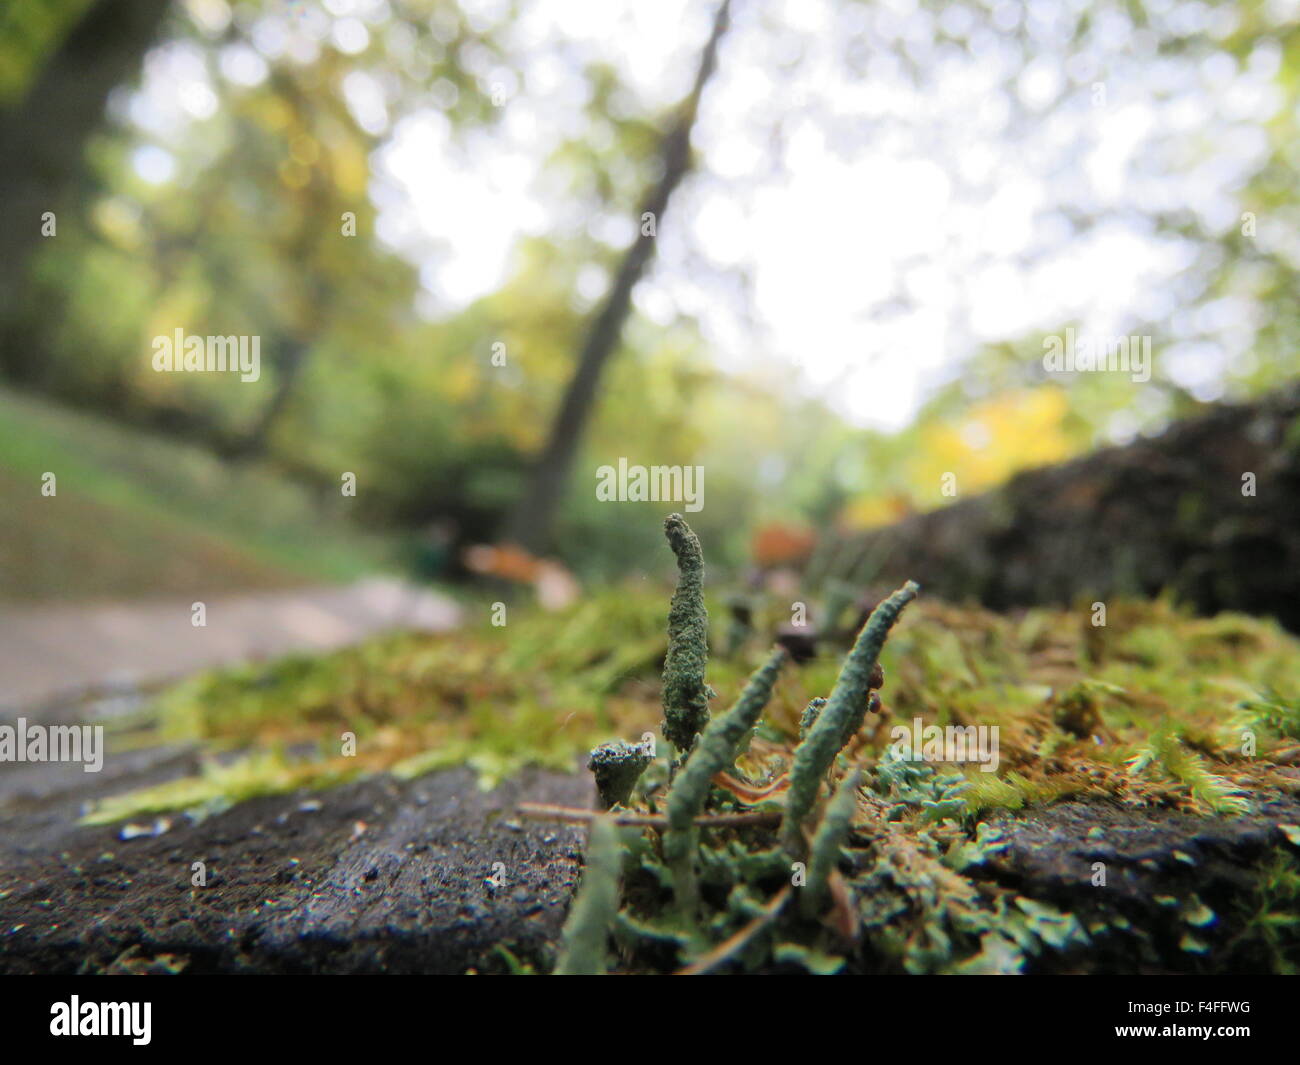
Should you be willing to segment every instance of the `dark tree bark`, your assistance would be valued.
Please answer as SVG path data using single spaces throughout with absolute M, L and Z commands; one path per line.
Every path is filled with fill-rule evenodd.
M 556 511 L 569 478 L 575 455 L 593 408 L 593 402 L 602 373 L 617 348 L 630 309 L 632 292 L 653 256 L 655 237 L 642 231 L 625 254 L 614 281 L 587 334 L 575 372 L 569 384 L 543 450 L 508 527 L 509 539 L 539 554 L 549 548 Z M 648 213 L 654 216 L 655 230 L 661 225 L 670 198 L 691 166 L 690 139 L 703 91 L 716 67 L 718 46 L 729 25 L 730 0 L 723 0 L 716 14 L 712 32 L 703 51 L 692 90 L 678 108 L 677 117 L 665 137 L 661 149 L 661 177 L 645 199 L 638 213 L 638 221 Z
M 1169 588 L 1201 613 L 1234 610 L 1276 617 L 1291 630 L 1300 632 L 1300 388 L 1292 388 L 1251 404 L 1216 406 L 1155 436 L 1097 452 L 1062 465 L 1022 473 L 1000 489 L 865 535 L 859 545 L 860 575 L 889 583 L 915 578 L 926 591 L 951 599 L 973 598 L 996 610 L 1022 605 L 1104 601 L 1113 595 L 1152 595 Z M 1242 491 L 1247 473 L 1254 476 L 1254 495 Z
M 27 262 L 41 236 L 42 213 L 62 208 L 73 193 L 83 172 L 84 142 L 102 122 L 109 92 L 134 76 L 155 36 L 171 0 L 95 0 L 45 65 L 19 104 L 0 114 L 0 324 L 8 323 L 13 315 Z M 22 372 L 18 363 L 32 359 L 8 342 L 0 358 L 11 372 Z

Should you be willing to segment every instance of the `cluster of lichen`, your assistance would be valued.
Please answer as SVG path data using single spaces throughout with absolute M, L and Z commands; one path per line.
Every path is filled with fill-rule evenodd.
M 758 920 L 764 927 L 727 965 L 797 965 L 823 971 L 849 958 L 854 967 L 927 972 L 1051 967 L 1076 948 L 1100 957 L 1099 940 L 1136 940 L 1145 930 L 1124 927 L 1122 915 L 1075 919 L 991 884 L 986 863 L 1001 852 L 986 823 L 1066 799 L 1101 801 L 1128 809 L 1174 807 L 1186 814 L 1232 817 L 1247 803 L 1258 818 L 1273 796 L 1297 789 L 1294 765 L 1300 757 L 1300 643 L 1269 620 L 1232 615 L 1198 619 L 1166 601 L 1108 603 L 1108 624 L 1095 628 L 1088 609 L 996 613 L 926 599 L 915 601 L 882 652 L 889 683 L 881 713 L 870 712 L 841 761 L 862 771 L 847 834 L 833 861 L 862 926 L 855 946 L 825 923 L 848 914 L 843 890 L 827 890 L 816 918 L 805 915 L 818 893 L 792 887 L 776 919 L 765 910 L 791 881 L 793 858 L 777 843 L 794 752 L 824 711 L 839 665 L 826 651 L 803 663 L 783 663 L 757 730 L 746 729 L 734 761 L 707 789 L 706 815 L 754 815 L 767 823 L 705 827 L 691 868 L 665 863 L 670 767 L 683 752 L 652 762 L 644 742 L 618 743 L 606 750 L 611 802 L 660 821 L 658 832 L 618 827 L 624 885 L 614 931 L 626 967 L 666 968 L 685 963 Z M 583 752 L 605 736 L 642 737 L 665 713 L 658 673 L 666 658 L 663 591 L 639 581 L 592 591 L 559 615 L 512 608 L 505 628 L 482 621 L 446 635 L 395 635 L 332 654 L 261 663 L 185 680 L 145 708 L 116 741 L 188 743 L 213 754 L 200 774 L 101 800 L 90 817 L 107 823 L 176 808 L 206 813 L 253 795 L 324 786 L 363 772 L 411 773 L 468 763 L 486 786 L 529 764 L 569 770 Z M 889 724 L 919 717 L 940 724 L 974 722 L 1000 727 L 1002 762 L 997 772 L 896 762 L 889 757 Z M 754 631 L 733 656 L 704 660 L 714 688 L 737 693 L 767 661 L 755 635 L 790 608 L 774 598 L 754 609 Z M 1218 956 L 1230 913 L 1221 900 L 1208 899 L 1225 920 L 1208 931 L 1190 922 L 1183 949 L 1193 966 Z M 680 932 L 674 876 L 699 896 L 697 941 Z M 808 879 L 816 862 L 816 842 L 835 820 L 814 817 L 806 825 Z M 339 753 L 344 731 L 357 736 L 355 757 Z M 1273 929 L 1281 918 L 1270 908 L 1255 923 Z M 722 598 L 709 598 L 710 613 L 725 620 Z M 689 753 L 670 783 L 684 780 Z M 707 617 L 696 600 L 688 616 Z
M 709 810 L 726 809 L 728 792 L 718 786 L 724 777 L 757 786 L 764 781 L 747 779 L 735 765 L 751 739 L 789 654 L 777 646 L 725 714 L 711 719 L 707 700 L 714 694 L 705 682 L 708 631 L 703 588 L 703 560 L 699 541 L 679 514 L 665 520 L 665 533 L 678 561 L 679 579 L 669 616 L 669 639 L 663 679 L 664 734 L 676 750 L 662 802 L 667 814 L 663 831 L 644 835 L 627 852 L 671 893 L 669 912 L 639 916 L 635 902 L 622 914 L 612 884 L 618 872 L 609 855 L 614 822 L 600 821 L 591 835 L 593 854 L 567 930 L 558 972 L 604 971 L 603 945 L 597 950 L 590 929 L 603 924 L 611 934 L 617 927 L 634 938 L 675 942 L 682 958 L 700 969 L 727 962 L 750 946 L 765 925 L 790 932 L 784 951 L 806 951 L 819 958 L 816 932 L 857 806 L 858 770 L 845 773 L 829 802 L 822 802 L 839 753 L 861 727 L 880 682 L 878 659 L 887 634 L 919 589 L 910 581 L 876 608 L 847 656 L 829 697 L 805 714 L 806 734 L 794 750 L 783 788 L 783 810 L 775 837 L 762 826 L 737 831 L 744 818 L 703 828 L 699 819 Z M 591 752 L 605 805 L 617 805 L 631 796 L 626 780 L 635 774 L 644 754 L 639 748 L 606 744 Z M 786 890 L 754 908 L 771 883 L 786 880 L 802 892 L 799 904 L 785 917 Z M 705 899 L 720 874 L 730 881 L 725 899 Z M 618 797 L 610 783 L 612 762 L 617 764 Z
M 1189 972 L 1215 950 L 1242 950 L 1241 920 L 1217 913 L 1194 895 L 1169 899 L 1168 929 L 1141 928 L 1105 895 L 1079 913 L 1027 894 L 988 872 L 1010 844 L 1005 822 L 986 817 L 1068 797 L 1117 799 L 1130 808 L 1176 805 L 1204 815 L 1236 816 L 1295 786 L 1279 764 L 1295 734 L 1293 704 L 1275 694 L 1300 680 L 1296 643 L 1266 623 L 1241 618 L 1191 619 L 1163 602 L 1117 605 L 1118 624 L 1098 634 L 1062 612 L 1035 611 L 1014 618 L 932 603 L 891 642 L 889 708 L 881 708 L 879 657 L 886 634 L 916 591 L 910 583 L 880 603 L 862 629 L 826 698 L 809 696 L 828 679 L 824 657 L 793 669 L 783 648 L 773 649 L 726 713 L 708 716 L 706 628 L 699 543 L 676 515 L 667 528 L 680 571 L 665 668 L 664 733 L 675 745 L 630 791 L 626 780 L 643 770 L 645 745 L 615 747 L 629 768 L 594 841 L 600 850 L 576 899 L 561 967 L 567 972 L 604 970 L 616 955 L 621 970 L 801 969 L 829 973 L 846 965 L 877 971 L 991 973 L 1067 968 L 1085 957 L 1168 959 L 1159 944 L 1170 928 Z M 987 723 L 1002 728 L 1004 764 L 997 773 L 909 760 L 883 741 L 890 713 L 898 717 Z M 1258 732 L 1259 758 L 1233 755 L 1242 730 Z M 1276 930 L 1280 917 L 1266 908 L 1254 923 Z M 592 753 L 597 766 L 609 758 L 609 746 Z M 1288 938 L 1275 953 L 1295 953 Z

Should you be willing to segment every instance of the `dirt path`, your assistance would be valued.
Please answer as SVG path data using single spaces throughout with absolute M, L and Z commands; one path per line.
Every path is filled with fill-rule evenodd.
M 395 580 L 374 578 L 346 586 L 216 598 L 204 603 L 205 625 L 193 625 L 194 602 L 177 600 L 114 604 L 65 605 L 0 605 L 0 710 L 25 709 L 95 687 L 128 687 L 187 674 L 196 670 L 299 651 L 322 651 L 355 643 L 373 634 L 398 627 L 442 632 L 457 625 L 459 611 L 456 604 L 442 595 Z

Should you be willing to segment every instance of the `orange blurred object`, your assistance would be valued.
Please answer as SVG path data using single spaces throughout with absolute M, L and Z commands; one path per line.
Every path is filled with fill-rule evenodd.
M 537 577 L 541 561 L 519 546 L 512 544 L 496 545 L 471 545 L 464 550 L 463 561 L 467 568 L 477 574 L 496 577 L 517 582 L 531 583 Z
M 814 531 L 809 527 L 773 522 L 759 527 L 754 535 L 751 547 L 752 557 L 757 565 L 764 567 L 799 565 L 807 561 L 817 543 Z
M 495 545 L 473 545 L 463 550 L 462 559 L 467 569 L 477 574 L 532 585 L 540 603 L 547 610 L 561 609 L 575 601 L 582 590 L 577 581 L 561 563 L 552 559 L 539 559 L 514 543 Z

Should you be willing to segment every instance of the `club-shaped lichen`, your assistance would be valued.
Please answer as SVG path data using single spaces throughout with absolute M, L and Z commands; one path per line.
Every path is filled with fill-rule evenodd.
M 768 660 L 750 679 L 738 700 L 724 716 L 714 719 L 702 734 L 683 769 L 676 778 L 668 795 L 667 808 L 669 827 L 664 844 L 665 855 L 673 875 L 679 903 L 685 912 L 693 912 L 695 900 L 694 858 L 697 845 L 693 819 L 704 809 L 714 775 L 731 767 L 742 744 L 756 724 L 770 697 L 779 673 L 788 656 L 785 649 L 775 648 Z
M 704 564 L 700 542 L 680 514 L 672 514 L 664 521 L 664 529 L 670 546 L 676 557 L 679 573 L 677 586 L 671 601 L 668 625 L 668 645 L 663 676 L 662 701 L 664 713 L 663 733 L 684 756 L 709 720 L 709 700 L 714 694 L 705 681 L 708 652 L 708 617 L 703 597 Z
M 805 735 L 787 775 L 784 760 L 765 755 L 741 770 L 736 760 L 747 747 L 791 652 L 777 645 L 726 713 L 710 720 L 707 702 L 713 694 L 703 681 L 707 662 L 707 621 L 703 601 L 703 569 L 699 541 L 679 514 L 664 523 L 681 572 L 670 610 L 663 696 L 665 734 L 677 751 L 666 796 L 660 790 L 664 776 L 637 790 L 645 749 L 615 742 L 594 749 L 591 761 L 604 805 L 629 805 L 629 809 L 595 819 L 586 875 L 565 931 L 560 972 L 599 972 L 611 932 L 627 952 L 671 950 L 691 963 L 682 971 L 701 972 L 748 958 L 773 957 L 774 939 L 780 935 L 784 958 L 823 938 L 822 913 L 832 905 L 830 886 L 859 801 L 860 772 L 854 769 L 840 784 L 818 824 L 815 814 L 818 792 L 836 754 L 859 727 L 883 678 L 876 662 L 889 629 L 918 589 L 910 583 L 877 607 L 844 666 L 828 700 L 815 700 L 804 715 Z M 806 882 L 791 875 L 795 867 L 774 830 L 783 825 L 802 845 L 809 831 L 813 841 Z M 616 889 L 620 865 L 612 819 L 643 829 L 627 839 L 628 894 L 620 907 Z M 784 906 L 795 890 L 804 890 L 798 906 Z M 775 808 L 784 795 L 788 809 L 783 818 Z
M 841 850 L 850 830 L 852 818 L 857 806 L 857 794 L 861 779 L 860 771 L 854 769 L 845 776 L 829 804 L 813 839 L 806 886 L 800 900 L 801 908 L 806 916 L 814 916 L 823 904 L 829 887 L 830 876 L 839 860 Z
M 916 596 L 920 588 L 910 580 L 877 606 L 859 635 L 843 666 L 825 706 L 821 708 L 803 740 L 795 750 L 782 833 L 782 842 L 792 856 L 802 856 L 805 849 L 804 824 L 816 801 L 822 782 L 836 755 L 865 717 L 878 658 L 888 633 L 906 605 Z

